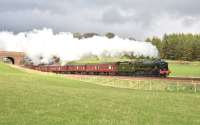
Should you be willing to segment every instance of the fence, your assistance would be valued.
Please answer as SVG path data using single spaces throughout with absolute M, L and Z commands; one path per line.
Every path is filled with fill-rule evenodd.
M 187 82 L 185 81 L 181 81 L 163 80 L 133 80 L 114 78 L 110 78 L 92 77 L 81 77 L 80 80 L 86 82 L 93 83 L 105 86 L 115 87 L 120 88 L 125 88 L 139 90 L 159 91 L 163 91 L 180 92 L 191 92 L 196 93 L 200 92 L 200 82 L 194 81 Z

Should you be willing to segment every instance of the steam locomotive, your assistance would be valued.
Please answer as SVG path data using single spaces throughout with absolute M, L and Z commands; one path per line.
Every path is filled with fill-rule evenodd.
M 170 74 L 170 70 L 168 68 L 168 63 L 164 61 L 159 59 L 160 60 L 139 60 L 135 61 L 117 62 L 107 63 L 87 64 L 69 64 L 64 66 L 50 65 L 41 65 L 28 67 L 30 68 L 41 71 L 46 72 L 63 73 L 66 74 L 81 74 L 100 75 L 111 75 L 130 76 L 145 76 L 162 77 L 166 77 Z

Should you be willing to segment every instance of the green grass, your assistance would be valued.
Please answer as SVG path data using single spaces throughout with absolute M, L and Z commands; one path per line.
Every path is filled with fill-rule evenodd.
M 200 62 L 183 62 L 173 61 L 169 61 L 169 67 L 172 72 L 170 76 L 174 76 L 189 77 L 200 77 Z
M 65 78 L 58 75 L 46 74 L 43 75 L 35 73 L 29 73 L 15 69 L 0 63 L 0 125 L 135 125 L 167 125 L 171 124 L 180 125 L 200 125 L 200 118 L 199 114 L 200 110 L 200 94 L 196 93 L 180 92 L 152 91 L 125 89 L 102 86 L 90 83 Z

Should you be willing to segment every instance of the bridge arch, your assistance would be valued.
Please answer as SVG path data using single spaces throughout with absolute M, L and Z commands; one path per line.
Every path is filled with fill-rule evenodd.
M 21 65 L 24 59 L 25 55 L 23 52 L 14 52 L 4 51 L 0 51 L 0 57 L 1 59 L 4 58 L 9 61 L 13 64 L 17 65 Z
M 15 64 L 15 59 L 12 57 L 4 57 L 3 60 L 5 63 Z

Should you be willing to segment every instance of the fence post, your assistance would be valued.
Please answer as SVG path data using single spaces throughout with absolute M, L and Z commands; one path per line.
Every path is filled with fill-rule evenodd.
M 138 85 L 138 89 L 140 89 L 140 85 L 138 84 L 140 84 L 140 80 L 137 80 Z
M 179 85 L 179 82 L 177 80 L 177 92 L 179 91 L 179 87 L 178 89 Z
M 194 90 L 196 94 L 197 91 L 197 86 L 195 81 L 194 86 Z
M 150 90 L 152 90 L 152 81 L 150 79 Z
M 129 81 L 129 87 L 132 88 L 132 81 Z

